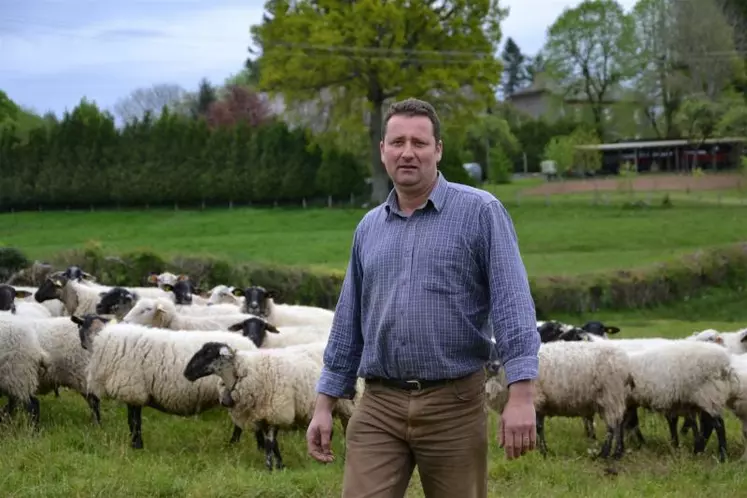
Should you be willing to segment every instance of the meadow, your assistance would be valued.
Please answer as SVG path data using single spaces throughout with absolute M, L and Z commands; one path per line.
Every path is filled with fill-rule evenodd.
M 339 424 L 332 444 L 338 461 L 324 467 L 306 456 L 304 433 L 282 432 L 279 439 L 287 469 L 269 474 L 249 432 L 238 445 L 228 445 L 232 423 L 220 408 L 196 417 L 174 417 L 147 408 L 143 410 L 144 451 L 130 449 L 125 408 L 112 401 L 102 401 L 102 427 L 93 426 L 87 405 L 80 395 L 63 390 L 59 399 L 50 394 L 41 398 L 41 433 L 33 435 L 19 418 L 0 437 L 0 490 L 7 497 L 239 497 L 339 497 L 344 451 Z M 0 244 L 21 248 L 30 258 L 45 258 L 96 239 L 110 253 L 147 248 L 166 255 L 209 254 L 235 261 L 254 260 L 345 269 L 352 232 L 364 210 L 217 209 L 204 211 L 47 212 L 0 214 Z M 575 195 L 531 198 L 521 194 L 521 185 L 488 188 L 504 201 L 515 222 L 527 268 L 532 275 L 581 273 L 642 265 L 703 248 L 744 240 L 747 209 L 736 203 L 717 203 L 695 199 L 675 200 L 670 208 L 660 207 L 662 193 L 651 194 L 651 207 L 624 208 L 625 196 L 612 196 L 598 205 L 589 197 Z M 664 418 L 642 412 L 641 425 L 648 442 L 641 448 L 629 439 L 625 457 L 617 463 L 592 459 L 589 451 L 599 446 L 586 440 L 580 419 L 548 419 L 545 430 L 550 453 L 546 459 L 536 452 L 508 462 L 496 442 L 497 417 L 491 413 L 490 496 L 544 497 L 687 497 L 705 494 L 735 494 L 747 486 L 740 423 L 727 413 L 728 460 L 724 465 L 717 462 L 715 436 L 711 439 L 704 455 L 692 456 L 692 435 L 682 437 L 679 450 L 671 448 Z M 738 293 L 715 289 L 700 297 L 665 308 L 553 318 L 577 324 L 594 318 L 622 328 L 620 337 L 681 337 L 708 328 L 731 330 L 747 326 L 747 290 Z M 424 496 L 415 473 L 407 497 Z M 597 436 L 600 441 L 605 430 L 597 420 Z
M 21 247 L 30 258 L 45 258 L 67 249 L 84 246 L 90 241 L 98 241 L 108 254 L 147 248 L 166 256 L 186 255 L 212 255 L 236 262 L 246 260 L 329 268 L 344 271 L 348 259 L 353 230 L 366 210 L 362 209 L 217 208 L 204 210 L 145 210 L 7 213 L 0 215 L 0 246 Z M 672 207 L 662 207 L 663 193 L 637 193 L 634 198 L 649 202 L 649 207 L 624 207 L 630 196 L 616 192 L 595 201 L 592 194 L 557 195 L 548 197 L 522 195 L 522 190 L 537 183 L 533 179 L 506 186 L 489 187 L 505 204 L 514 221 L 526 267 L 531 275 L 562 275 L 613 269 L 625 269 L 660 261 L 703 248 L 733 243 L 744 239 L 744 222 L 747 204 L 713 202 L 713 192 L 672 199 Z

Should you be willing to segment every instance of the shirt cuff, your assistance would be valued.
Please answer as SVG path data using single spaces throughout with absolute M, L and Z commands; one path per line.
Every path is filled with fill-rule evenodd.
M 533 380 L 538 377 L 539 365 L 539 358 L 536 356 L 526 356 L 512 359 L 505 363 L 504 367 L 506 375 L 507 386 L 515 382 L 526 380 Z
M 323 394 L 336 398 L 354 399 L 355 391 L 357 380 L 356 376 L 351 377 L 331 371 L 324 367 L 316 387 L 317 392 Z

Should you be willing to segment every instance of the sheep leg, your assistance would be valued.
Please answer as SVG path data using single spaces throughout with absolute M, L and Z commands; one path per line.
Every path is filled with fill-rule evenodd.
M 538 441 L 538 444 L 541 454 L 546 457 L 547 455 L 547 447 L 545 437 L 544 427 L 545 415 L 537 413 L 536 418 L 536 429 Z
M 273 471 L 273 434 L 272 429 L 267 422 L 261 421 L 256 424 L 257 430 L 262 433 L 263 441 L 263 447 L 265 454 L 265 463 L 266 467 L 269 471 Z
M 614 427 L 608 424 L 605 440 L 599 453 L 599 456 L 603 458 L 609 458 L 614 436 L 615 436 L 616 432 Z
M 16 398 L 12 396 L 8 396 L 8 402 L 5 407 L 4 410 L 9 419 L 12 418 L 15 413 L 17 405 L 17 400 Z
M 684 419 L 683 425 L 680 430 L 680 435 L 684 436 L 688 433 L 690 429 L 693 429 L 693 433 L 697 432 L 698 428 L 696 420 L 693 415 L 687 415 Z
M 701 412 L 700 415 L 701 424 L 700 431 L 694 431 L 694 447 L 693 452 L 696 454 L 704 452 L 706 446 L 714 427 L 712 418 L 706 412 Z
M 671 443 L 674 448 L 679 448 L 679 440 L 677 428 L 678 416 L 676 415 L 667 414 L 666 417 L 668 424 L 670 433 L 670 437 Z
M 712 423 L 715 429 L 717 435 L 719 456 L 719 461 L 723 464 L 726 460 L 727 446 L 725 430 L 725 425 L 723 419 L 720 415 L 712 416 Z
M 93 417 L 96 424 L 100 425 L 101 421 L 100 414 L 100 402 L 99 398 L 94 395 L 89 393 L 89 394 L 83 395 L 86 401 L 92 412 Z
M 278 427 L 272 426 L 269 431 L 269 436 L 272 452 L 275 458 L 275 469 L 280 470 L 284 468 L 284 466 L 280 452 L 278 443 L 277 438 L 278 431 Z
M 614 428 L 614 435 L 617 439 L 614 453 L 613 454 L 613 459 L 619 460 L 624 454 L 624 428 L 622 423 L 618 423 Z
M 596 440 L 596 434 L 594 428 L 594 421 L 593 417 L 585 417 L 584 420 L 585 431 L 588 438 L 592 440 Z
M 33 427 L 35 431 L 38 431 L 40 427 L 40 404 L 38 398 L 31 396 L 27 404 L 27 411 L 30 416 Z
M 258 450 L 263 451 L 265 448 L 266 442 L 265 435 L 264 431 L 260 429 L 256 429 L 254 435 L 255 433 L 255 438 Z
M 239 426 L 235 425 L 234 424 L 233 432 L 231 438 L 229 442 L 230 444 L 234 444 L 239 442 L 243 431 Z
M 639 444 L 639 449 L 644 443 L 645 445 L 645 440 L 640 429 L 639 422 L 637 407 L 633 407 L 626 410 L 624 417 L 623 427 L 624 427 L 623 433 L 630 431 L 634 433 Z
M 137 449 L 143 449 L 143 444 L 141 432 L 142 418 L 141 416 L 142 406 L 127 405 L 128 413 L 128 421 L 131 438 L 131 447 Z

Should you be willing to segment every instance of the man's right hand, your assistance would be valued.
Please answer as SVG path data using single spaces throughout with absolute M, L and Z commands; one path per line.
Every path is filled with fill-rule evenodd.
M 332 409 L 337 400 L 321 393 L 317 398 L 314 414 L 307 431 L 307 446 L 309 455 L 319 462 L 329 463 L 335 460 L 331 450 L 331 442 L 333 422 L 332 415 Z

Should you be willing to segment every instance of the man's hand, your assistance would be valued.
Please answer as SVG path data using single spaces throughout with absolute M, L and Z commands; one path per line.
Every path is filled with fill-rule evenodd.
M 307 447 L 309 455 L 319 462 L 329 463 L 335 460 L 330 447 L 333 423 L 332 416 L 332 409 L 337 400 L 329 396 L 323 394 L 319 394 L 316 401 L 314 414 L 307 431 Z
M 502 413 L 499 435 L 499 445 L 504 448 L 508 459 L 518 458 L 536 447 L 536 415 L 534 405 L 534 387 L 532 381 L 521 381 L 509 385 L 509 397 L 506 405 Z

